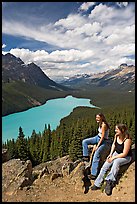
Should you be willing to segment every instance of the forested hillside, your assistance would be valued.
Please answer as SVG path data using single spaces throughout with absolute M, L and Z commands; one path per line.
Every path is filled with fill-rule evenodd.
M 71 114 L 61 120 L 59 125 L 55 131 L 51 131 L 50 124 L 45 124 L 45 128 L 42 132 L 36 133 L 34 128 L 30 137 L 26 138 L 21 127 L 19 129 L 19 135 L 16 141 L 14 139 L 6 142 L 3 146 L 3 148 L 8 148 L 9 153 L 11 158 L 20 158 L 24 160 L 30 159 L 34 165 L 61 157 L 69 154 L 72 160 L 74 161 L 82 157 L 82 139 L 93 136 L 97 134 L 97 125 L 95 119 L 95 115 L 99 112 L 103 112 L 105 115 L 111 127 L 110 132 L 110 138 L 113 139 L 115 126 L 118 123 L 123 123 L 127 124 L 130 133 L 133 139 L 133 144 L 135 141 L 135 108 L 134 99 L 129 103 L 121 104 L 117 105 L 113 104 L 110 109 L 110 107 L 105 107 L 101 109 L 96 108 L 82 107 L 75 108 Z
M 118 123 L 125 123 L 128 127 L 134 143 L 135 139 L 135 93 L 134 89 L 129 91 L 128 89 L 122 90 L 118 89 L 113 89 L 109 87 L 89 87 L 91 88 L 86 90 L 84 86 L 83 89 L 70 89 L 68 92 L 68 88 L 60 91 L 57 89 L 46 89 L 41 86 L 37 86 L 38 78 L 35 78 L 35 83 L 28 84 L 23 80 L 7 79 L 7 82 L 3 82 L 2 99 L 3 104 L 4 104 L 2 108 L 3 114 L 13 113 L 13 112 L 22 110 L 34 106 L 43 104 L 47 100 L 53 98 L 64 97 L 69 94 L 79 98 L 86 98 L 90 99 L 91 103 L 98 108 L 78 107 L 74 109 L 72 113 L 68 116 L 64 118 L 60 121 L 60 125 L 55 130 L 51 131 L 50 124 L 45 124 L 45 129 L 41 132 L 36 133 L 35 126 L 28 138 L 24 135 L 22 127 L 19 127 L 19 134 L 17 140 L 12 139 L 3 144 L 3 148 L 8 149 L 9 154 L 9 158 L 20 158 L 24 160 L 30 159 L 34 166 L 38 164 L 64 156 L 69 154 L 72 160 L 74 161 L 82 157 L 82 141 L 84 138 L 91 137 L 97 134 L 97 124 L 95 120 L 95 115 L 99 112 L 103 112 L 107 119 L 110 124 L 110 138 L 113 139 L 115 126 Z M 3 74 L 8 69 L 8 74 L 5 76 L 8 76 L 10 70 L 10 76 L 14 76 L 13 72 L 9 68 L 9 66 L 4 66 Z M 20 59 L 17 59 L 12 56 L 9 57 L 12 58 L 12 62 L 18 61 Z M 24 75 L 25 79 L 30 81 L 30 75 Z M 48 78 L 42 74 L 42 76 L 47 79 Z M 19 61 L 21 64 L 22 66 L 23 61 Z M 47 80 L 51 83 L 50 79 Z M 42 72 L 38 69 L 40 73 Z M 18 63 L 15 64 L 18 66 Z
M 69 93 L 65 91 L 59 91 L 50 89 L 46 89 L 42 87 L 25 83 L 21 81 L 15 81 L 13 82 L 7 83 L 3 83 L 2 86 L 2 114 L 3 116 L 8 115 L 12 113 L 23 111 L 28 109 L 34 107 L 44 104 L 47 100 L 55 98 L 64 97 Z
M 23 111 L 32 107 L 44 104 L 48 99 L 56 98 L 59 97 L 63 97 L 67 95 L 70 89 L 57 83 L 52 80 L 42 71 L 40 67 L 33 63 L 26 65 L 21 59 L 14 56 L 9 53 L 5 55 L 2 55 L 2 116 L 8 115 L 9 114 L 18 112 Z

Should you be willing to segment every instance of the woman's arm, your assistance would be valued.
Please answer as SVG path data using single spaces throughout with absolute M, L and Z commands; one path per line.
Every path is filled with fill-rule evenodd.
M 102 142 L 104 138 L 106 129 L 107 129 L 107 127 L 105 123 L 103 123 L 102 126 L 102 134 L 100 139 L 96 147 L 96 151 Z
M 107 159 L 111 157 L 112 157 L 113 151 L 114 153 L 116 139 L 116 135 L 115 135 L 111 148 L 110 152 L 107 158 Z

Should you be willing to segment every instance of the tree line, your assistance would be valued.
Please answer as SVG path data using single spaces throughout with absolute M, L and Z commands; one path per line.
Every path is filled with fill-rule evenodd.
M 98 124 L 96 123 L 95 116 L 97 113 L 101 112 L 105 115 L 107 120 L 110 125 L 110 133 L 109 138 L 113 139 L 115 132 L 115 124 L 122 123 L 126 124 L 133 139 L 133 144 L 135 141 L 135 112 L 133 107 L 121 106 L 123 107 L 114 107 L 108 110 L 108 109 L 99 110 L 96 108 L 83 107 L 79 107 L 75 108 L 71 114 L 60 121 L 60 125 L 55 130 L 51 130 L 50 124 L 45 124 L 43 132 L 36 133 L 33 129 L 31 136 L 26 138 L 23 131 L 22 127 L 19 127 L 19 133 L 17 139 L 8 140 L 2 144 L 2 147 L 8 149 L 10 159 L 17 158 L 21 158 L 19 159 L 24 160 L 31 159 L 33 166 L 37 165 L 43 162 L 46 162 L 50 160 L 53 160 L 59 157 L 62 157 L 69 154 L 70 158 L 74 161 L 78 159 L 82 158 L 82 139 L 94 136 L 98 133 Z

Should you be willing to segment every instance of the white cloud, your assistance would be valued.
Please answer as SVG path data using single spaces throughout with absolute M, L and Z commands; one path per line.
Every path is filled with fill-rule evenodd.
M 132 65 L 133 63 L 134 65 L 134 60 L 127 57 L 123 57 L 119 59 L 118 62 L 119 65 L 124 63 Z
M 42 61 L 59 63 L 60 62 L 64 63 L 67 62 L 72 62 L 83 61 L 89 59 L 93 56 L 93 52 L 91 50 L 81 51 L 72 49 L 70 50 L 63 50 L 61 51 L 57 50 L 50 53 L 50 54 L 46 52 L 43 50 L 31 51 L 28 49 L 21 49 L 15 48 L 10 50 L 10 53 L 16 56 L 21 58 L 26 64 L 30 62 L 31 61 L 40 62 L 38 61 L 42 62 Z
M 112 7 L 108 7 L 108 6 L 101 3 L 102 4 L 97 5 L 91 12 L 91 14 L 89 14 L 89 18 L 92 19 L 96 20 L 96 19 L 100 22 L 105 22 L 105 21 L 110 19 L 110 17 L 111 19 L 113 15 L 115 15 L 114 11 L 113 13 L 114 9 Z
M 81 51 L 72 49 L 70 50 L 63 50 L 61 51 L 57 50 L 49 54 L 43 50 L 31 51 L 28 49 L 21 49 L 15 48 L 10 50 L 10 53 L 20 58 L 24 61 L 24 63 L 28 64 L 32 62 L 33 62 L 43 69 L 43 71 L 49 76 L 54 78 L 57 77 L 59 74 L 63 73 L 64 76 L 69 75 L 76 73 L 76 74 L 80 73 L 83 68 L 84 68 L 83 72 L 87 69 L 87 73 L 88 71 L 88 70 L 91 65 L 89 61 L 93 55 L 93 53 L 91 50 Z M 56 72 L 56 76 L 55 75 L 55 70 Z
M 112 55 L 114 53 L 116 55 L 124 56 L 125 55 L 134 55 L 135 51 L 135 44 L 124 44 L 120 45 L 114 46 L 111 50 Z
M 85 2 L 80 6 L 79 11 L 87 11 L 88 9 L 96 4 L 96 2 Z
M 128 2 L 116 2 L 116 4 L 120 7 L 124 6 L 124 7 L 128 6 Z
M 82 25 L 86 23 L 86 19 L 85 19 L 81 16 L 79 14 L 75 15 L 73 14 L 72 16 L 72 14 L 67 17 L 68 18 L 61 19 L 55 23 L 55 26 L 61 26 L 65 28 L 66 29 L 76 29 L 74 28 L 79 27 L 84 26 Z
M 94 23 L 86 23 L 81 26 L 82 27 L 77 27 L 74 29 L 69 31 L 68 33 L 71 33 L 76 36 L 83 34 L 90 36 L 94 35 L 94 33 L 97 33 L 101 31 L 101 27 L 100 23 L 96 22 L 92 22 Z
M 6 47 L 6 45 L 4 44 L 2 44 L 2 49 Z
M 136 62 L 130 56 L 135 54 L 135 18 L 134 5 L 130 4 L 126 2 L 119 2 L 124 4 L 121 4 L 119 8 L 109 6 L 101 3 L 98 5 L 96 5 L 89 15 L 82 16 L 82 12 L 77 14 L 69 14 L 65 19 L 60 19 L 53 24 L 43 24 L 39 26 L 31 25 L 26 20 L 25 24 L 17 21 L 13 21 L 3 19 L 2 25 L 2 29 L 3 33 L 9 34 L 15 36 L 22 36 L 36 40 L 42 41 L 64 49 L 62 50 L 57 50 L 49 53 L 44 50 L 38 50 L 34 52 L 27 49 L 11 49 L 10 52 L 16 56 L 21 58 L 25 63 L 29 63 L 32 61 L 42 68 L 49 76 L 55 77 L 61 75 L 65 77 L 73 75 L 79 73 L 89 73 L 108 69 L 108 67 L 117 67 L 122 62 Z M 81 10 L 85 11 L 91 6 L 95 5 L 95 2 L 86 2 L 81 5 Z
M 132 24 L 135 18 L 135 10 L 134 12 L 135 7 L 134 5 L 130 5 L 126 7 L 123 7 L 119 9 L 114 8 L 116 7 L 111 7 L 101 3 L 94 8 L 89 15 L 89 18 L 92 20 L 99 22 L 103 25 L 105 26 L 114 25 L 121 25 L 125 24 L 128 25 L 128 23 Z

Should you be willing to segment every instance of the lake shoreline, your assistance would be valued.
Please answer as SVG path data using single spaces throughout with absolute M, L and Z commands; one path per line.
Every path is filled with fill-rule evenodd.
M 63 97 L 63 96 L 56 97 L 52 97 L 49 99 L 48 99 L 44 102 L 39 105 L 37 105 L 24 109 L 20 111 L 18 111 L 8 114 L 2 115 L 2 117 L 5 117 L 16 113 L 20 113 L 28 110 L 36 107 L 39 107 L 45 104 L 50 100 L 61 98 L 66 98 L 68 96 L 72 96 L 76 98 L 81 98 L 85 99 L 85 98 L 86 97 L 75 96 L 77 95 L 74 94 L 69 94 L 71 93 L 67 94 Z M 91 103 L 91 100 L 88 98 L 86 98 L 87 99 L 89 99 L 90 101 L 90 104 L 94 105 L 95 106 L 97 107 L 96 108 L 102 109 L 99 107 L 98 107 L 95 105 Z
M 49 99 L 48 99 L 44 102 L 39 105 L 33 106 L 28 108 L 22 109 L 24 110 L 14 112 L 9 114 L 2 115 L 2 117 L 8 116 L 16 113 L 20 113 L 28 110 L 36 107 L 39 107 L 47 103 L 47 101 L 60 98 L 65 98 L 66 97 L 70 95 L 71 94 L 67 94 L 63 97 L 62 96 L 56 97 L 52 97 Z
M 60 120 L 67 116 L 72 112 L 74 108 L 78 107 L 82 107 L 99 108 L 92 104 L 91 105 L 91 100 L 86 98 L 77 98 L 70 94 L 66 94 L 68 95 L 64 97 L 60 97 L 53 99 L 48 100 L 42 105 L 33 107 L 24 111 L 14 113 L 7 116 L 2 117 L 2 134 L 3 142 L 4 142 L 8 139 L 17 138 L 19 127 L 23 127 L 22 128 L 26 137 L 31 135 L 34 128 L 36 132 L 40 132 L 44 130 L 45 125 L 46 125 L 50 124 L 51 128 L 51 130 L 55 130 L 60 123 Z

